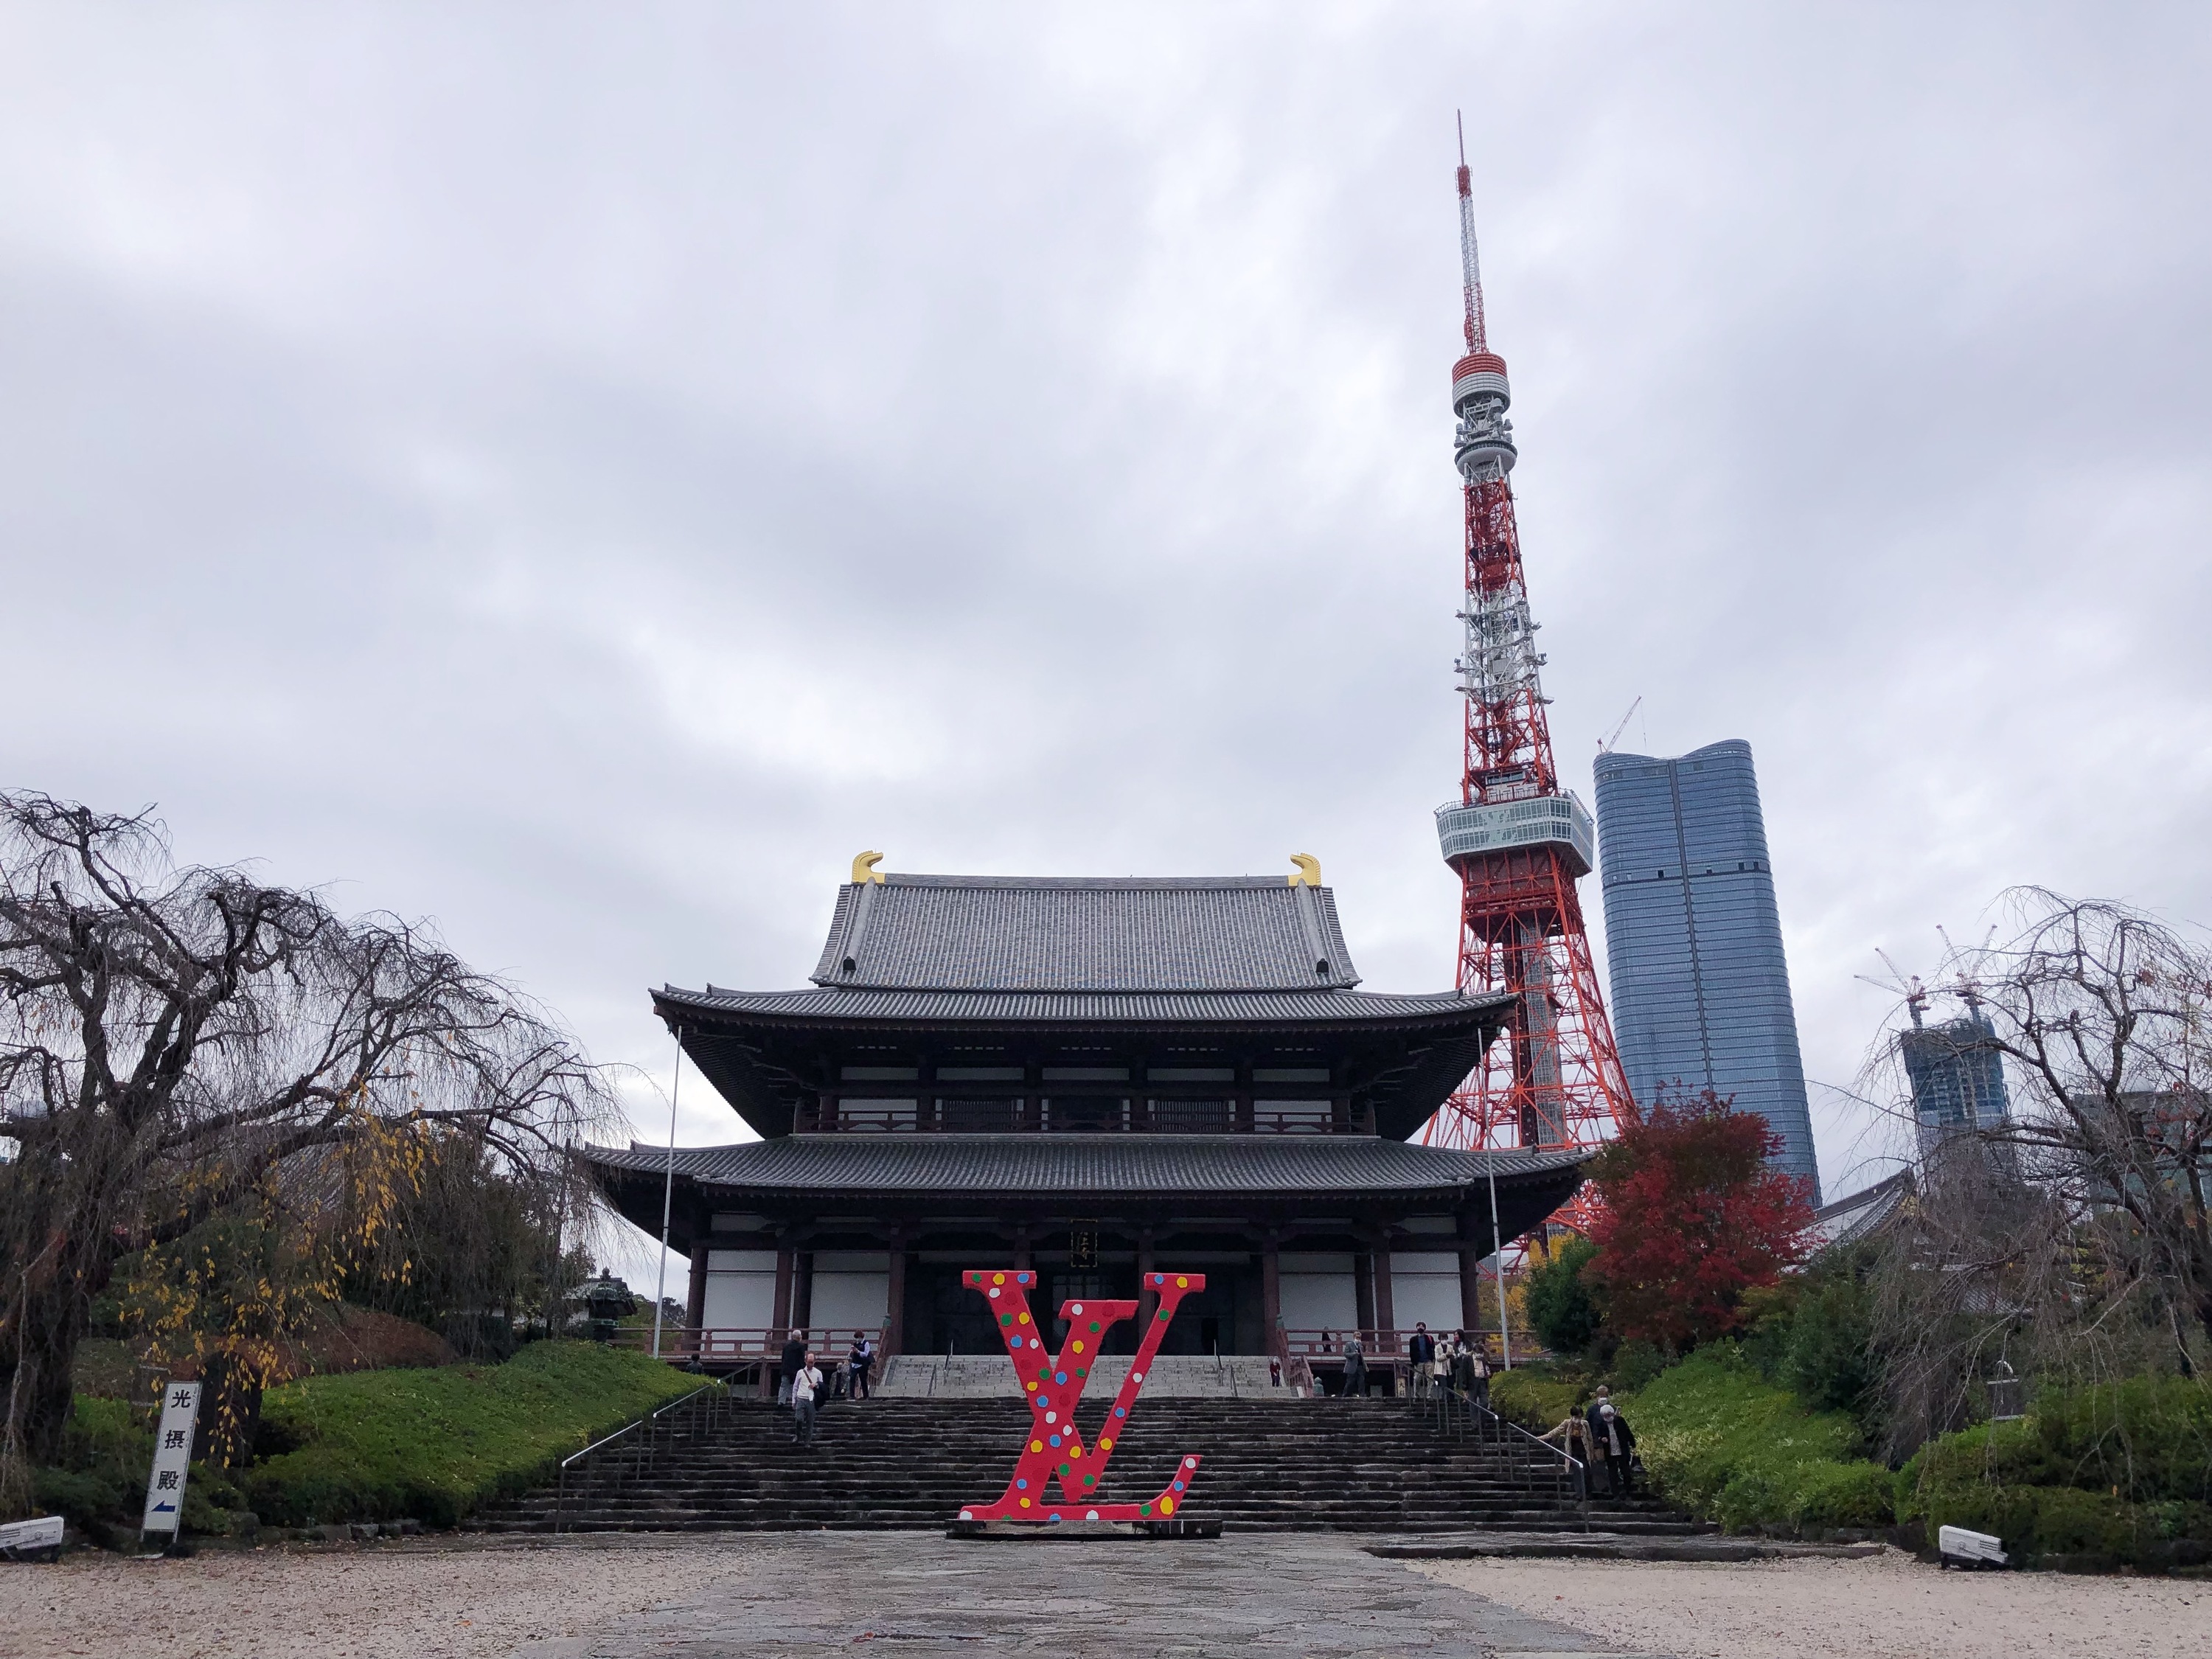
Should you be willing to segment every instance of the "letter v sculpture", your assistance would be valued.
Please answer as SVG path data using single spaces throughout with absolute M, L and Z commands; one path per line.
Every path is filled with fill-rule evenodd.
M 1145 1275 L 1145 1285 L 1159 1300 L 1156 1315 L 1144 1332 L 1125 1381 L 1092 1446 L 1084 1445 L 1074 1417 L 1106 1331 L 1137 1313 L 1139 1304 L 1129 1300 L 1066 1300 L 1060 1310 L 1069 1332 L 1059 1354 L 1048 1357 L 1029 1306 L 1027 1290 L 1037 1281 L 1033 1272 L 984 1270 L 964 1273 L 964 1284 L 985 1295 L 1031 1411 L 1028 1432 L 1011 1481 L 999 1501 L 963 1507 L 961 1521 L 1133 1522 L 1170 1518 L 1179 1510 L 1200 1461 L 1196 1455 L 1182 1455 L 1167 1486 L 1146 1503 L 1106 1504 L 1097 1501 L 1108 1466 L 1167 1328 L 1182 1297 L 1206 1288 L 1203 1274 L 1158 1273 Z M 1056 1480 L 1060 1496 L 1054 1501 L 1048 1489 Z

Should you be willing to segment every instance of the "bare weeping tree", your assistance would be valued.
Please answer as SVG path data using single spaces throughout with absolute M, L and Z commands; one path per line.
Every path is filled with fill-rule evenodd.
M 0 1272 L 1 1503 L 21 1490 L 27 1464 L 53 1458 L 71 1405 L 71 1364 L 92 1311 L 126 1255 L 141 1261 L 230 1215 L 254 1221 L 344 1218 L 369 1234 L 434 1138 L 464 1139 L 508 1169 L 561 1178 L 567 1147 L 612 1116 L 611 1096 L 572 1038 L 500 981 L 471 970 L 422 928 L 388 916 L 341 918 L 316 894 L 263 884 L 239 868 L 178 867 L 159 826 L 147 817 L 113 817 L 36 794 L 0 794 Z M 182 1271 L 219 1271 L 211 1245 Z
M 1978 1050 L 2001 1056 L 2010 1110 L 1921 1133 L 1919 1193 L 1912 1213 L 1887 1238 L 1877 1313 L 1897 1430 L 1908 1442 L 1957 1425 L 1974 1384 L 1996 1361 L 2085 1380 L 2148 1369 L 2199 1370 L 2212 1340 L 2212 953 L 2150 916 L 2115 903 L 2072 901 L 2037 888 L 2007 895 L 2013 937 L 1952 957 L 1946 973 L 1972 1005 L 1970 1020 L 1955 1024 L 1964 1064 Z M 1909 1121 L 1913 1098 L 1894 1036 L 1876 1051 L 1887 1090 Z

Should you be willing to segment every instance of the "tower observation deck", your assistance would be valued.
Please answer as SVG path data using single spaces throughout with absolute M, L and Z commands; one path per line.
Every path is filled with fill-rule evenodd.
M 1592 816 L 1558 780 L 1540 674 L 1547 659 L 1537 650 L 1509 477 L 1518 458 L 1510 418 L 1507 363 L 1488 346 L 1468 166 L 1463 149 L 1457 176 L 1463 264 L 1465 354 L 1453 366 L 1454 454 L 1464 492 L 1464 648 L 1457 666 L 1464 710 L 1463 770 L 1459 797 L 1437 810 L 1441 854 L 1462 878 L 1457 981 L 1462 991 L 1507 992 L 1514 998 L 1508 1030 L 1429 1127 L 1428 1139 L 1444 1145 L 1559 1146 L 1600 1141 L 1633 1111 L 1595 974 L 1577 883 L 1595 863 Z

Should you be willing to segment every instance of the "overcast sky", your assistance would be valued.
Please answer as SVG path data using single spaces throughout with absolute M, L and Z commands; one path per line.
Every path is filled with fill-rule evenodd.
M 2212 921 L 2208 437 L 2212 437 L 2212 13 L 2195 6 L 356 6 L 0 7 L 0 533 L 10 675 L 0 782 L 163 815 L 183 854 L 329 887 L 340 906 L 417 915 L 566 1014 L 599 1058 L 670 1073 L 647 985 L 802 983 L 853 853 L 883 848 L 888 869 L 995 873 L 1269 873 L 1317 853 L 1370 988 L 1448 986 L 1455 902 L 1429 813 L 1456 788 L 1459 511 L 1447 388 L 1460 341 L 1452 112 L 1465 107 L 1494 344 L 1512 366 L 1522 528 L 1563 771 L 1587 799 L 1595 743 L 1641 695 L 1621 747 L 1667 754 L 1738 736 L 1755 750 L 1828 1191 L 1867 1167 L 1863 1115 L 1839 1097 L 1889 1007 L 1875 949 L 1923 969 L 2011 883 L 2036 882 Z M 684 1138 L 741 1133 L 693 1075 Z M 632 1090 L 641 1135 L 665 1134 L 652 1080 Z

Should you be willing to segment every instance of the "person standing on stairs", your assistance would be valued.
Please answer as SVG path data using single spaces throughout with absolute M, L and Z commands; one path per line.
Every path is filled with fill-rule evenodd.
M 1356 1332 L 1346 1340 L 1343 1392 L 1345 1398 L 1364 1398 L 1368 1391 L 1368 1376 L 1363 1342 Z
M 855 1401 L 869 1397 L 870 1372 L 874 1360 L 874 1349 L 866 1332 L 856 1330 L 854 1334 L 852 1346 L 848 1357 L 848 1385 L 847 1392 L 849 1398 Z
M 1429 1394 L 1433 1379 L 1432 1366 L 1436 1357 L 1437 1345 L 1425 1322 L 1417 1322 L 1415 1330 L 1407 1345 L 1412 1393 L 1416 1399 L 1425 1398 Z
M 1464 1391 L 1474 1403 L 1486 1410 L 1490 1409 L 1490 1389 L 1492 1373 L 1486 1345 L 1480 1340 L 1469 1345 L 1464 1333 L 1461 1333 L 1462 1362 L 1465 1375 Z
M 781 1350 L 779 1363 L 778 1406 L 790 1407 L 793 1398 L 793 1379 L 805 1362 L 808 1351 L 802 1330 L 793 1328 L 787 1331 L 787 1339 Z
M 817 1422 L 817 1396 L 823 1383 L 823 1373 L 816 1366 L 811 1351 L 802 1349 L 801 1363 L 791 1379 L 791 1395 L 793 1416 L 792 1443 L 811 1448 L 816 1444 Z
M 1604 1457 L 1613 1494 L 1624 1497 L 1630 1494 L 1634 1437 L 1624 1416 L 1608 1401 L 1599 1407 L 1598 1449 Z

